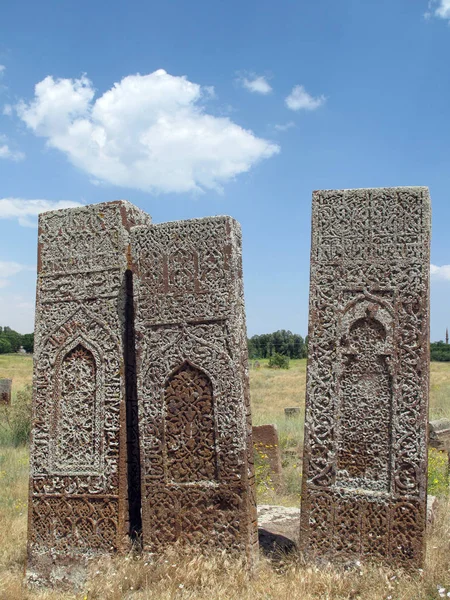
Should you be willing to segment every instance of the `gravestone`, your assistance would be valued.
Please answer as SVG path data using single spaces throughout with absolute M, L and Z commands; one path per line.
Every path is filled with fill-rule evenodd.
M 296 418 L 300 417 L 300 408 L 298 407 L 285 407 L 284 409 L 285 417 L 288 418 Z
M 11 401 L 11 397 L 12 381 L 11 379 L 0 379 L 0 404 L 5 405 L 10 405 Z
M 38 239 L 38 271 L 34 363 L 33 426 L 31 448 L 27 577 L 29 584 L 43 585 L 64 584 L 77 587 L 83 584 L 89 560 L 99 555 L 128 548 L 128 535 L 137 525 L 135 493 L 127 498 L 127 479 L 139 472 L 138 449 L 126 430 L 127 415 L 137 411 L 132 369 L 134 348 L 128 315 L 132 301 L 129 265 L 129 231 L 133 225 L 151 222 L 149 217 L 127 202 L 118 201 L 77 208 L 48 212 L 40 215 Z
M 174 542 L 206 548 L 235 549 L 246 553 L 250 560 L 257 550 L 257 534 L 246 337 L 241 260 L 241 234 L 239 225 L 230 217 L 216 217 L 133 228 L 132 236 L 133 259 L 135 274 L 135 314 L 142 477 L 142 512 L 144 549 L 155 552 Z
M 270 470 L 270 477 L 273 483 L 278 488 L 282 482 L 282 472 L 281 455 L 279 445 L 277 426 L 273 424 L 266 424 L 268 425 L 252 426 L 253 445 L 255 450 L 261 455 L 266 456 Z
M 301 526 L 301 546 L 306 556 L 343 561 L 365 558 L 385 560 L 388 564 L 421 568 L 424 558 L 427 474 L 427 420 L 429 377 L 429 293 L 430 201 L 427 187 L 315 191 L 313 197 L 308 362 Z

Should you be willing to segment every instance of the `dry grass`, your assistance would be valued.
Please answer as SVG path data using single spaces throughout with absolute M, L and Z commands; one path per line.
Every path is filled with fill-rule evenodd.
M 105 559 L 93 566 L 86 590 L 77 594 L 54 591 L 31 592 L 23 589 L 22 581 L 26 558 L 26 512 L 28 453 L 24 447 L 16 449 L 0 447 L 0 600 L 170 600 L 289 600 L 293 598 L 335 600 L 429 600 L 445 597 L 450 590 L 450 505 L 448 497 L 442 496 L 439 510 L 434 524 L 428 533 L 428 549 L 424 571 L 409 574 L 386 567 L 365 565 L 353 570 L 345 571 L 332 567 L 319 569 L 302 563 L 298 557 L 286 559 L 285 564 L 273 564 L 262 557 L 250 578 L 244 565 L 237 559 L 225 556 L 185 555 L 175 549 L 154 563 L 134 555 L 123 558 Z M 298 485 L 299 469 L 293 458 L 286 458 L 286 451 L 298 448 L 301 442 L 302 419 L 286 421 L 283 410 L 285 406 L 303 406 L 305 382 L 305 361 L 291 361 L 291 368 L 287 371 L 269 369 L 264 366 L 251 372 L 251 386 L 254 423 L 278 422 L 284 457 L 285 476 L 291 476 Z M 433 363 L 431 373 L 432 388 L 431 413 L 432 417 L 450 416 L 450 364 Z M 25 385 L 31 379 L 31 358 L 18 356 L 0 357 L 0 376 L 12 376 L 17 384 Z M 298 494 L 289 489 L 280 494 L 272 493 L 271 502 L 298 505 Z M 439 594 L 438 588 L 445 588 L 444 596 Z
M 26 385 L 26 384 L 30 384 L 32 380 L 33 359 L 31 355 L 8 354 L 0 354 L 0 378 L 9 378 L 13 380 L 13 394 Z

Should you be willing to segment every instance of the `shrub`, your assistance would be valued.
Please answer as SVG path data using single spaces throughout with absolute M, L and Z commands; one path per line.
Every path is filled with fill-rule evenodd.
M 269 358 L 269 362 L 268 364 L 270 368 L 276 368 L 289 369 L 289 357 L 282 354 L 276 353 L 275 353 Z

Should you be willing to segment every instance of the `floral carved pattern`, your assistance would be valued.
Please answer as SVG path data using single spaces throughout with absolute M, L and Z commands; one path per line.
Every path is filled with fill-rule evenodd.
M 313 194 L 308 362 L 301 520 L 301 546 L 306 555 L 321 556 L 342 561 L 375 557 L 410 568 L 422 567 L 424 557 L 424 517 L 426 501 L 427 448 L 426 439 L 429 375 L 428 352 L 429 328 L 430 199 L 427 188 L 392 188 L 318 191 Z
M 185 363 L 168 380 L 165 391 L 165 431 L 167 480 L 179 483 L 214 480 L 217 476 L 215 445 L 215 432 L 213 408 L 213 395 L 212 384 L 209 378 L 197 368 Z
M 341 439 L 337 454 L 337 462 L 338 484 L 364 488 L 389 491 L 390 458 L 390 434 L 392 413 L 392 385 L 386 357 L 379 354 L 378 346 L 384 342 L 386 335 L 383 325 L 371 317 L 366 317 L 357 320 L 351 327 L 348 338 L 343 341 L 345 347 L 343 373 L 340 380 L 341 400 L 338 420 Z M 377 406 L 373 411 L 373 399 L 376 398 Z
M 59 402 L 56 447 L 56 467 L 72 470 L 79 471 L 97 461 L 96 452 L 95 418 L 96 414 L 96 368 L 94 355 L 88 350 L 79 344 L 65 356 L 62 362 L 60 376 L 60 395 Z

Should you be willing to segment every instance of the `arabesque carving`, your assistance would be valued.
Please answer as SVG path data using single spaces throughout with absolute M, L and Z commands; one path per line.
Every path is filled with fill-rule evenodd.
M 376 558 L 407 567 L 419 567 L 423 564 L 426 502 L 427 447 L 426 443 L 429 373 L 429 282 L 430 202 L 427 188 L 382 188 L 362 190 L 333 190 L 313 192 L 313 202 L 308 362 L 301 528 L 301 547 L 308 556 L 344 561 L 365 558 Z

